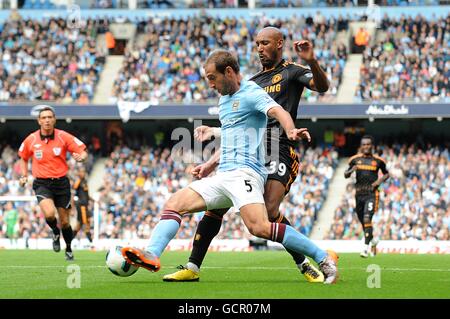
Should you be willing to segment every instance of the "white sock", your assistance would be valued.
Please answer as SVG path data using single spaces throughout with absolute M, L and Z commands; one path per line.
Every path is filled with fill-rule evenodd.
M 301 267 L 306 264 L 309 264 L 310 262 L 308 258 L 306 256 L 304 260 L 302 263 L 298 264 L 297 265 L 298 269 L 300 270 L 304 269 Z
M 197 273 L 199 273 L 200 270 L 198 266 L 193 263 L 189 262 L 186 264 L 186 268 L 187 268 Z

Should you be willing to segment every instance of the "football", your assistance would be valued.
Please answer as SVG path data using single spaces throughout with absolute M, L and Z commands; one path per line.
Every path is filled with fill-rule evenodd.
M 123 257 L 121 253 L 121 246 L 115 246 L 110 249 L 106 255 L 106 264 L 109 270 L 114 274 L 121 277 L 127 277 L 133 275 L 137 271 L 139 267 L 134 266 L 128 263 Z

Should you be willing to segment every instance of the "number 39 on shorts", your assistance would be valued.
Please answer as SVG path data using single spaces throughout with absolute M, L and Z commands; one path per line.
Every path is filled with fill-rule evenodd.
M 278 168 L 277 165 L 277 161 L 272 161 L 269 163 L 268 174 L 273 174 L 276 172 L 277 172 L 279 176 L 284 176 L 286 172 L 286 165 L 283 163 L 279 163 Z

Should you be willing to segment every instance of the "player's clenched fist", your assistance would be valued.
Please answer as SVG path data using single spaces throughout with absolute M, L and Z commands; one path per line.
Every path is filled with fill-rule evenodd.
M 214 167 L 207 162 L 208 163 L 205 163 L 198 165 L 192 169 L 191 174 L 196 178 L 200 179 L 204 177 L 207 177 L 214 169 Z
M 308 63 L 316 59 L 314 53 L 312 43 L 306 40 L 302 40 L 300 41 L 295 41 L 294 44 L 294 48 L 298 56 L 304 60 Z

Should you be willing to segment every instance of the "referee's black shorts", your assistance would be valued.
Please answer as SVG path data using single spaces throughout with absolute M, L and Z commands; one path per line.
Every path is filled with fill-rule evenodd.
M 42 201 L 44 199 L 52 199 L 56 207 L 66 208 L 67 209 L 71 208 L 71 188 L 69 179 L 66 176 L 58 178 L 35 178 L 33 182 L 33 189 L 37 198 L 38 202 Z

